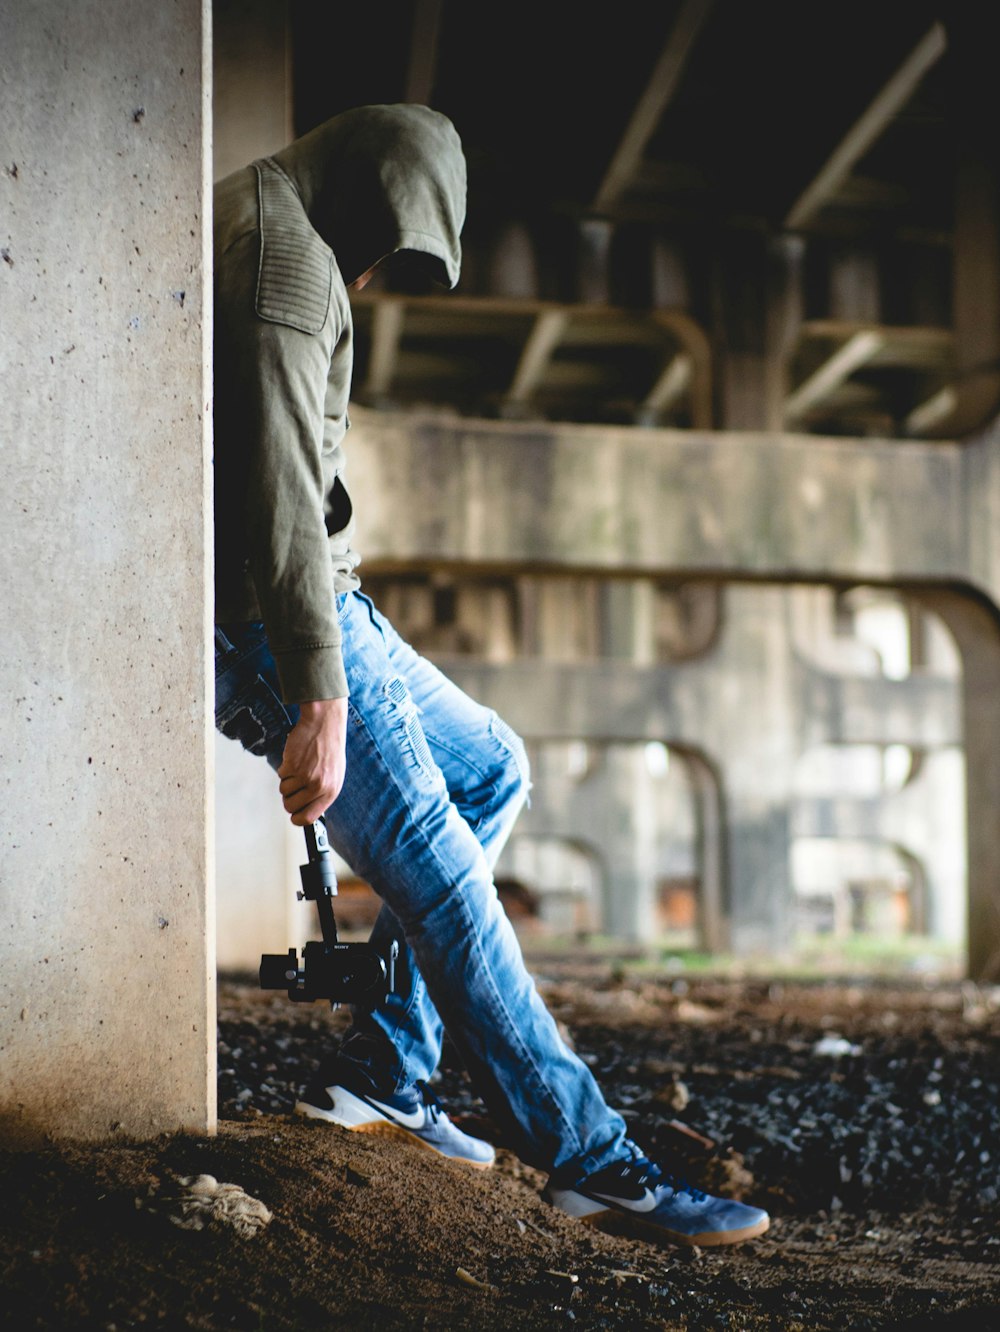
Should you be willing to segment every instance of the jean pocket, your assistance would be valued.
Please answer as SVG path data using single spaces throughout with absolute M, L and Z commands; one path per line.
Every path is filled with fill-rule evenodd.
M 247 622 L 243 623 L 215 625 L 215 674 L 217 679 L 254 653 L 267 641 L 263 623 L 259 622 Z
M 265 757 L 286 738 L 292 724 L 290 716 L 275 692 L 262 676 L 258 675 L 245 685 L 216 713 L 216 727 L 224 735 L 239 742 L 249 753 Z

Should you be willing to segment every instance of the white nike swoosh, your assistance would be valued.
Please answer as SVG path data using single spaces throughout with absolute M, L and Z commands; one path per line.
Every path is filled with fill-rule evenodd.
M 657 1205 L 657 1200 L 651 1189 L 645 1188 L 643 1197 L 638 1199 L 626 1199 L 619 1196 L 594 1193 L 593 1197 L 636 1212 L 647 1212 L 653 1210 Z
M 380 1102 L 371 1096 L 365 1098 L 374 1106 L 403 1127 L 417 1129 L 423 1127 L 425 1122 L 425 1113 L 422 1108 L 412 1112 L 405 1112 Z

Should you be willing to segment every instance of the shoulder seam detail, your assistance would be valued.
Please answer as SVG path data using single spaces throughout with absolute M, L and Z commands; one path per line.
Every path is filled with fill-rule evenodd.
M 260 250 L 254 312 L 261 318 L 311 335 L 321 332 L 328 320 L 332 290 L 332 253 L 312 226 L 304 212 L 293 183 L 272 159 L 263 159 L 253 164 L 257 173 L 260 226 Z

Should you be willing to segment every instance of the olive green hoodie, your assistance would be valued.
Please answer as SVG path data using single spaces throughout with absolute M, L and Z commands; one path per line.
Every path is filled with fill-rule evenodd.
M 422 255 L 436 280 L 450 289 L 458 282 L 466 186 L 465 162 L 459 138 L 449 119 L 423 106 L 405 104 L 356 108 L 338 115 L 275 154 L 230 175 L 216 185 L 214 200 L 215 286 L 215 406 L 216 622 L 264 620 L 286 703 L 347 695 L 336 610 L 336 594 L 358 586 L 352 507 L 342 479 L 353 361 L 351 312 L 346 286 L 391 253 L 404 249 Z

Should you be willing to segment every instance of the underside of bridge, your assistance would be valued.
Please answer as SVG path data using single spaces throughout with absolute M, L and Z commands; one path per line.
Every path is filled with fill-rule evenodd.
M 289 906 L 300 860 L 266 768 L 212 734 L 212 427 L 211 188 L 217 180 L 352 105 L 426 102 L 454 120 L 470 166 L 463 277 L 454 292 L 428 291 L 404 261 L 389 264 L 353 303 L 357 360 L 347 463 L 365 585 L 417 645 L 526 735 L 536 786 L 500 869 L 527 929 L 774 961 L 806 936 L 837 941 L 896 936 L 904 956 L 941 958 L 976 980 L 1000 977 L 1000 208 L 988 7 L 969 3 L 803 5 L 792 0 L 627 0 L 601 12 L 555 3 L 460 4 L 457 0 L 183 0 L 138 6 L 131 0 L 37 0 L 5 8 L 0 57 L 0 345 L 5 613 L 0 976 L 0 1129 L 12 1136 L 138 1134 L 215 1126 L 216 964 L 243 967 L 302 938 L 313 922 Z
M 865 932 L 962 949 L 974 975 L 997 971 L 997 778 L 989 755 L 970 756 L 993 704 L 980 685 L 995 666 L 997 565 L 981 487 L 992 472 L 1000 348 L 999 219 L 981 26 L 969 7 L 843 5 L 829 11 L 781 0 L 750 6 L 726 0 L 616 6 L 614 24 L 570 16 L 563 5 L 465 6 L 429 0 L 374 7 L 220 0 L 216 5 L 216 177 L 355 104 L 424 101 L 451 116 L 470 164 L 462 282 L 451 294 L 429 289 L 401 257 L 354 297 L 356 364 L 350 479 L 361 535 L 364 585 L 412 642 L 524 733 L 534 757 L 534 795 L 499 869 L 548 930 L 771 957 L 818 933 L 840 941 Z M 246 964 L 259 948 L 221 872 L 221 959 Z M 235 827 L 249 790 L 236 757 L 222 753 Z M 271 931 L 307 925 L 273 903 Z

